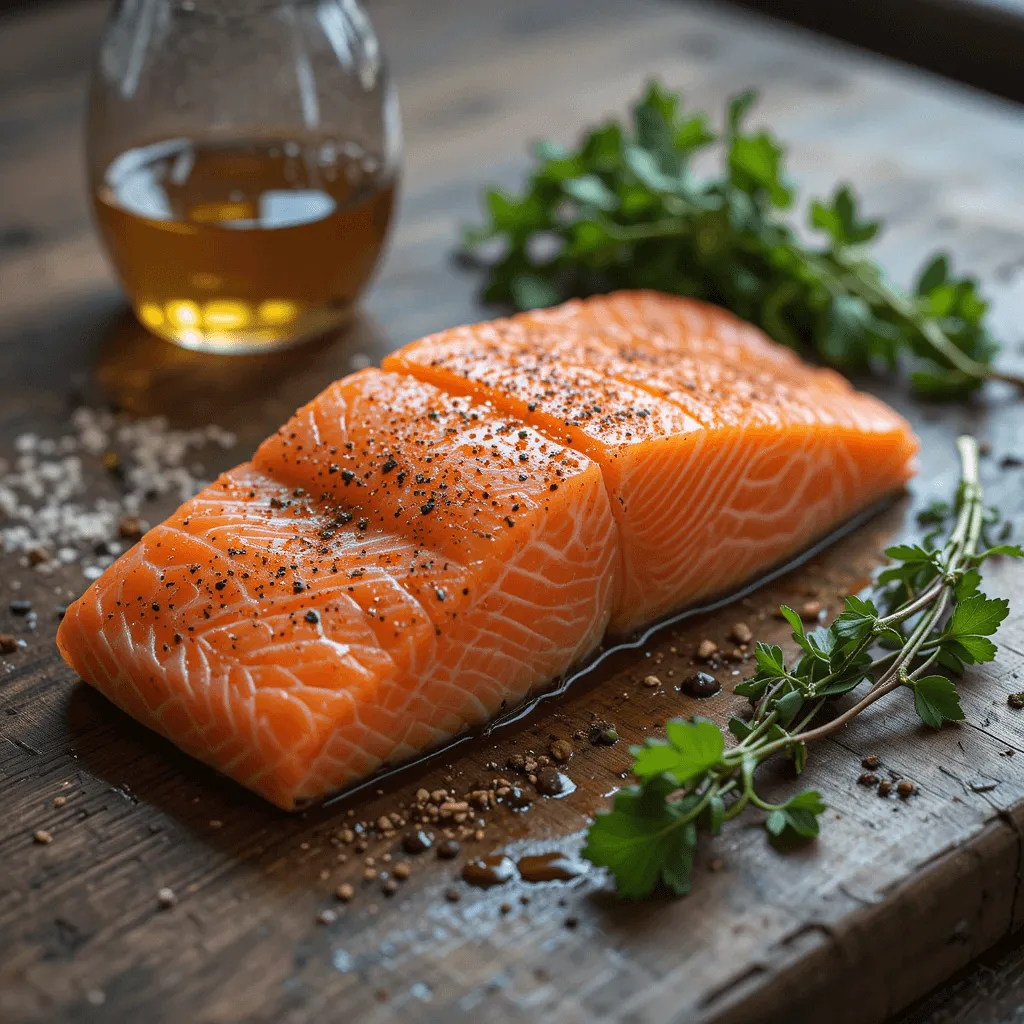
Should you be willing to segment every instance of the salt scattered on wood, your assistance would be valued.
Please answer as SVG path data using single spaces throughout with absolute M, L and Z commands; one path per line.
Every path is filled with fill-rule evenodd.
M 22 554 L 24 565 L 43 575 L 80 562 L 86 579 L 96 579 L 127 545 L 117 539 L 125 517 L 139 517 L 145 503 L 165 496 L 179 503 L 189 499 L 208 482 L 204 468 L 195 455 L 211 445 L 227 450 L 236 444 L 235 435 L 215 425 L 191 430 L 172 429 L 164 416 L 126 420 L 108 411 L 82 407 L 72 414 L 69 433 L 59 438 L 47 438 L 28 432 L 15 438 L 13 461 L 0 459 L 0 550 Z M 108 489 L 108 494 L 89 499 L 90 486 L 98 477 L 116 475 L 117 486 Z M 29 554 L 43 551 L 54 554 L 42 560 Z

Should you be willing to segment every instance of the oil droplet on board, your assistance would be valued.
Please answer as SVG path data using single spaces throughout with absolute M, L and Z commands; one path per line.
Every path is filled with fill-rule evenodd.
M 462 879 L 473 886 L 486 888 L 506 883 L 518 876 L 515 864 L 508 856 L 496 854 L 474 860 L 466 864 L 462 871 Z
M 587 865 L 582 862 L 573 860 L 561 852 L 556 851 L 550 853 L 520 857 L 517 862 L 517 868 L 522 879 L 527 882 L 569 881 L 581 876 L 587 872 Z

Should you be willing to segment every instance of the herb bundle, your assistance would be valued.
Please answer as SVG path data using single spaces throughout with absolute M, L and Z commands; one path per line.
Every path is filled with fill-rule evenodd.
M 705 113 L 684 111 L 680 97 L 654 82 L 634 108 L 631 126 L 612 121 L 589 131 L 575 150 L 545 141 L 535 147 L 536 164 L 521 195 L 491 190 L 485 196 L 488 223 L 465 232 L 465 250 L 473 254 L 500 238 L 504 251 L 488 268 L 484 299 L 527 308 L 549 305 L 569 297 L 627 288 L 647 288 L 709 300 L 760 326 L 774 339 L 848 372 L 907 368 L 914 391 L 933 398 L 961 398 L 991 378 L 1024 386 L 1024 378 L 999 372 L 992 365 L 999 348 L 984 323 L 987 306 L 973 277 L 953 277 L 946 255 L 936 255 L 921 271 L 912 294 L 896 288 L 864 251 L 881 224 L 861 217 L 853 190 L 842 185 L 829 200 L 810 203 L 809 226 L 819 243 L 806 243 L 781 214 L 794 204 L 794 190 L 784 170 L 782 145 L 766 130 L 746 130 L 744 120 L 757 95 L 749 91 L 728 102 L 723 131 L 713 130 Z M 690 168 L 694 156 L 716 146 L 723 160 L 720 175 L 702 178 Z
M 820 793 L 808 789 L 777 805 L 758 794 L 754 775 L 759 764 L 778 754 L 790 758 L 798 774 L 805 768 L 808 744 L 833 734 L 874 703 L 897 691 L 909 691 L 919 718 L 933 729 L 964 717 L 955 683 L 936 667 L 958 675 L 966 665 L 991 661 L 998 650 L 990 638 L 1008 614 L 1007 600 L 987 598 L 980 590 L 982 563 L 994 555 L 1024 557 L 1022 547 L 987 541 L 994 517 L 985 510 L 978 475 L 978 447 L 972 437 L 957 440 L 963 473 L 954 506 L 934 505 L 920 518 L 934 527 L 920 545 L 901 544 L 885 551 L 893 563 L 878 576 L 872 599 L 851 595 L 833 624 L 807 632 L 795 610 L 782 607 L 802 654 L 790 664 L 777 644 L 756 644 L 757 673 L 734 688 L 753 705 L 750 718 L 730 718 L 727 729 L 736 742 L 729 746 L 725 732 L 708 719 L 669 720 L 665 738 L 631 748 L 638 783 L 617 793 L 611 810 L 597 815 L 589 830 L 582 856 L 611 870 L 621 895 L 638 899 L 651 893 L 660 882 L 677 894 L 688 893 L 699 831 L 717 834 L 724 823 L 752 806 L 766 813 L 764 825 L 771 837 L 810 838 L 819 834 L 818 816 L 826 809 Z M 831 702 L 866 685 L 868 690 L 847 709 L 821 722 Z

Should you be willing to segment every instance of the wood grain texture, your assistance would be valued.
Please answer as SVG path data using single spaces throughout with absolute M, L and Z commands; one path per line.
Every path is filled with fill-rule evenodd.
M 819 591 L 827 602 L 868 573 L 887 539 L 912 528 L 912 509 L 954 486 L 954 433 L 969 428 L 993 446 L 983 470 L 991 499 L 1024 528 L 1024 470 L 999 469 L 999 457 L 1024 449 L 1020 406 L 999 390 L 969 407 L 919 407 L 893 387 L 879 392 L 912 418 L 923 439 L 922 472 L 911 497 L 816 559 L 731 608 L 689 620 L 611 662 L 525 719 L 332 806 L 288 817 L 182 756 L 76 682 L 54 654 L 49 610 L 83 588 L 81 576 L 41 578 L 0 553 L 0 632 L 20 626 L 5 609 L 15 585 L 40 608 L 40 626 L 24 651 L 0 659 L 0 1021 L 27 1021 L 514 1021 L 611 1019 L 631 1022 L 882 1021 L 1024 923 L 1021 827 L 1024 822 L 1024 715 L 1006 707 L 1006 692 L 1024 688 L 1024 620 L 1019 613 L 1003 627 L 1000 659 L 964 682 L 965 724 L 927 735 L 904 702 L 880 706 L 817 750 L 803 784 L 821 788 L 831 807 L 819 842 L 785 857 L 769 849 L 756 822 L 738 823 L 699 853 L 695 894 L 636 907 L 617 902 L 596 872 L 571 882 L 472 891 L 456 878 L 465 857 L 491 849 L 575 849 L 587 817 L 621 781 L 629 746 L 669 716 L 699 709 L 674 689 L 700 638 L 723 641 L 733 621 L 749 620 L 761 640 L 784 634 L 770 609 Z M 88 226 L 77 147 L 84 80 L 105 5 L 79 0 L 4 17 L 0 40 L 0 456 L 22 430 L 59 434 L 75 395 L 183 424 L 216 422 L 239 433 L 239 448 L 209 469 L 235 461 L 326 382 L 424 332 L 487 315 L 474 298 L 475 281 L 449 259 L 459 224 L 473 218 L 481 184 L 519 180 L 529 140 L 543 134 L 570 139 L 582 124 L 622 110 L 653 72 L 686 89 L 693 104 L 719 106 L 727 93 L 754 83 L 766 93 L 760 115 L 793 143 L 792 171 L 807 193 L 849 178 L 892 225 L 879 251 L 897 278 L 907 279 L 924 253 L 941 244 L 977 270 L 997 299 L 996 326 L 1017 361 L 1024 293 L 1024 217 L 1020 212 L 1024 129 L 1017 110 L 712 6 L 608 1 L 436 2 L 431 20 L 413 16 L 409 0 L 382 0 L 371 7 L 399 75 L 408 149 L 402 211 L 389 256 L 359 320 L 346 334 L 293 351 L 226 362 L 181 351 L 148 337 L 128 317 Z M 394 898 L 362 879 L 362 861 L 336 839 L 346 824 L 391 811 L 421 786 L 469 789 L 509 758 L 587 728 L 595 715 L 615 721 L 623 740 L 611 748 L 575 741 L 572 795 L 490 817 L 485 836 L 453 864 L 424 854 Z M 868 752 L 921 789 L 910 802 L 884 801 L 854 781 Z M 991 590 L 1024 599 L 1021 571 L 996 566 Z M 726 691 L 698 708 L 721 720 L 740 702 Z M 179 904 L 161 912 L 155 892 L 170 885 Z M 359 892 L 343 907 L 330 894 L 344 881 Z M 781 794 L 798 784 L 777 768 L 772 783 Z M 641 687 L 653 664 L 666 686 Z M 322 908 L 340 910 L 334 924 L 315 923 Z M 379 858 L 393 843 L 374 840 L 366 853 Z M 32 844 L 37 828 L 53 833 L 50 846 Z

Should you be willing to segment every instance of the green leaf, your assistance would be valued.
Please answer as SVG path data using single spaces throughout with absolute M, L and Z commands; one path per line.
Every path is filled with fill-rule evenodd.
M 583 220 L 578 222 L 571 227 L 565 252 L 568 256 L 575 257 L 585 254 L 592 254 L 606 248 L 612 240 L 607 225 L 598 221 Z
M 726 113 L 726 131 L 729 136 L 738 134 L 745 116 L 757 101 L 758 93 L 754 90 L 747 90 L 730 98 L 727 104 Z
M 530 194 L 520 199 L 498 190 L 492 190 L 487 193 L 487 202 L 492 221 L 492 227 L 495 232 L 505 232 L 515 236 L 530 232 L 545 221 L 545 210 L 539 198 Z
M 902 544 L 890 547 L 884 550 L 884 554 L 891 559 L 910 564 L 926 564 L 937 565 L 938 556 L 935 551 L 931 551 L 918 545 Z
M 551 140 L 540 140 L 534 143 L 532 150 L 533 155 L 537 160 L 542 162 L 563 161 L 570 157 L 571 153 L 566 147 L 561 144 Z
M 615 209 L 618 204 L 617 197 L 604 183 L 600 178 L 593 174 L 588 174 L 563 182 L 562 187 L 566 194 L 571 198 L 584 205 L 598 208 L 606 211 Z
M 511 292 L 516 305 L 521 309 L 530 309 L 550 306 L 558 301 L 558 292 L 550 282 L 536 275 L 523 273 L 514 278 L 511 284 Z
M 678 896 L 689 891 L 697 835 L 695 823 L 687 820 L 695 801 L 668 802 L 667 798 L 676 787 L 671 780 L 658 775 L 639 786 L 629 787 L 616 794 L 611 811 L 597 814 L 588 831 L 582 856 L 596 865 L 608 868 L 615 878 L 617 890 L 624 898 L 640 899 L 650 894 L 661 881 Z
M 774 702 L 774 707 L 778 714 L 778 722 L 784 728 L 788 727 L 799 713 L 803 705 L 804 699 L 799 690 L 792 690 Z
M 963 673 L 965 666 L 964 662 L 951 650 L 947 648 L 941 647 L 938 652 L 937 662 L 939 666 L 955 674 L 959 675 Z
M 877 623 L 879 612 L 873 602 L 853 595 L 846 599 L 843 612 L 836 618 L 831 627 L 838 638 L 861 641 L 870 634 Z
M 973 636 L 961 638 L 945 638 L 941 641 L 942 649 L 954 655 L 957 659 L 965 664 L 978 664 L 992 662 L 998 652 L 996 644 L 984 636 Z
M 806 633 L 802 619 L 796 611 L 787 606 L 780 606 L 779 612 L 793 628 L 792 638 L 800 647 L 814 658 L 827 663 L 828 655 L 835 643 L 835 637 L 825 628 L 815 630 L 810 636 Z
M 827 809 L 819 791 L 809 790 L 796 795 L 780 808 L 772 811 L 765 822 L 766 829 L 772 836 L 781 837 L 787 830 L 794 836 L 807 839 L 816 837 L 819 833 L 818 816 Z
M 751 701 L 755 701 L 761 697 L 772 682 L 770 677 L 757 676 L 742 681 L 735 686 L 733 692 L 738 695 L 749 698 Z
M 592 130 L 585 138 L 578 155 L 583 164 L 599 172 L 609 172 L 615 170 L 621 161 L 624 138 L 624 131 L 622 125 L 616 122 L 610 122 Z
M 855 673 L 848 676 L 835 679 L 825 686 L 814 690 L 814 696 L 833 698 L 844 695 L 859 686 L 864 680 L 863 674 Z
M 998 649 L 987 637 L 995 633 L 1008 614 L 1010 605 L 1006 599 L 990 599 L 981 594 L 977 594 L 957 603 L 945 631 L 944 640 L 955 641 L 955 654 L 966 663 L 992 661 Z
M 788 606 L 782 605 L 779 610 L 784 619 L 790 624 L 794 632 L 794 639 L 799 641 L 804 635 L 804 626 L 801 617 L 795 610 Z
M 782 169 L 783 150 L 766 131 L 752 136 L 738 136 L 733 139 L 728 156 L 728 162 L 733 182 L 736 186 L 748 192 L 763 190 L 777 207 L 788 207 L 792 201 L 793 193 L 783 180 Z
M 918 513 L 917 518 L 918 523 L 923 526 L 928 525 L 944 526 L 950 520 L 954 513 L 953 507 L 947 502 L 935 500 L 925 509 Z
M 1000 544 L 989 548 L 978 554 L 977 559 L 981 561 L 990 557 L 999 556 L 1004 556 L 1016 558 L 1024 558 L 1024 548 L 1019 545 L 1011 544 Z
M 752 729 L 751 725 L 745 720 L 735 717 L 730 717 L 727 724 L 730 733 L 739 740 L 743 740 L 751 733 Z
M 931 675 L 915 681 L 911 684 L 913 689 L 915 709 L 919 717 L 926 725 L 938 729 L 947 721 L 958 721 L 964 718 L 955 684 L 945 676 Z
M 938 253 L 923 267 L 918 279 L 915 290 L 918 296 L 927 296 L 947 281 L 949 276 L 949 261 L 947 255 L 943 253 Z
M 859 367 L 865 363 L 866 343 L 873 324 L 872 312 L 866 301 L 859 296 L 843 294 L 837 294 L 828 307 L 824 330 L 819 340 L 819 351 L 830 364 L 842 367 Z
M 837 642 L 837 637 L 831 627 L 821 626 L 806 634 L 808 642 L 812 648 L 823 656 L 823 660 L 828 661 L 830 656 L 836 648 Z
M 876 635 L 876 641 L 883 647 L 890 650 L 899 650 L 906 644 L 906 636 L 899 630 L 893 627 L 887 627 Z
M 954 588 L 954 596 L 957 602 L 962 602 L 978 594 L 981 580 L 981 573 L 976 569 L 970 569 L 963 573 L 960 579 L 956 584 Z
M 769 675 L 781 677 L 786 675 L 783 653 L 779 645 L 757 642 L 755 646 L 755 660 L 759 670 Z
M 646 188 L 659 193 L 672 193 L 678 184 L 677 180 L 665 173 L 654 155 L 639 146 L 630 145 L 625 149 L 624 160 L 626 165 Z
M 838 188 L 830 204 L 814 201 L 811 205 L 811 224 L 827 233 L 837 247 L 863 244 L 876 236 L 880 228 L 880 222 L 859 219 L 856 196 L 847 184 Z
M 643 746 L 632 748 L 635 759 L 633 770 L 638 777 L 645 778 L 661 774 L 668 774 L 681 784 L 703 773 L 720 762 L 725 746 L 724 736 L 718 726 L 706 719 L 696 718 L 691 722 L 681 719 L 670 719 L 666 724 L 667 741 L 650 739 Z
M 656 81 L 649 84 L 647 95 L 634 107 L 634 121 L 637 145 L 655 155 L 662 169 L 675 170 L 679 165 L 679 156 L 675 144 L 673 127 L 682 96 L 668 92 Z
M 707 114 L 699 113 L 676 123 L 673 141 L 676 147 L 688 155 L 713 143 L 717 137 L 715 133 L 709 126 Z

